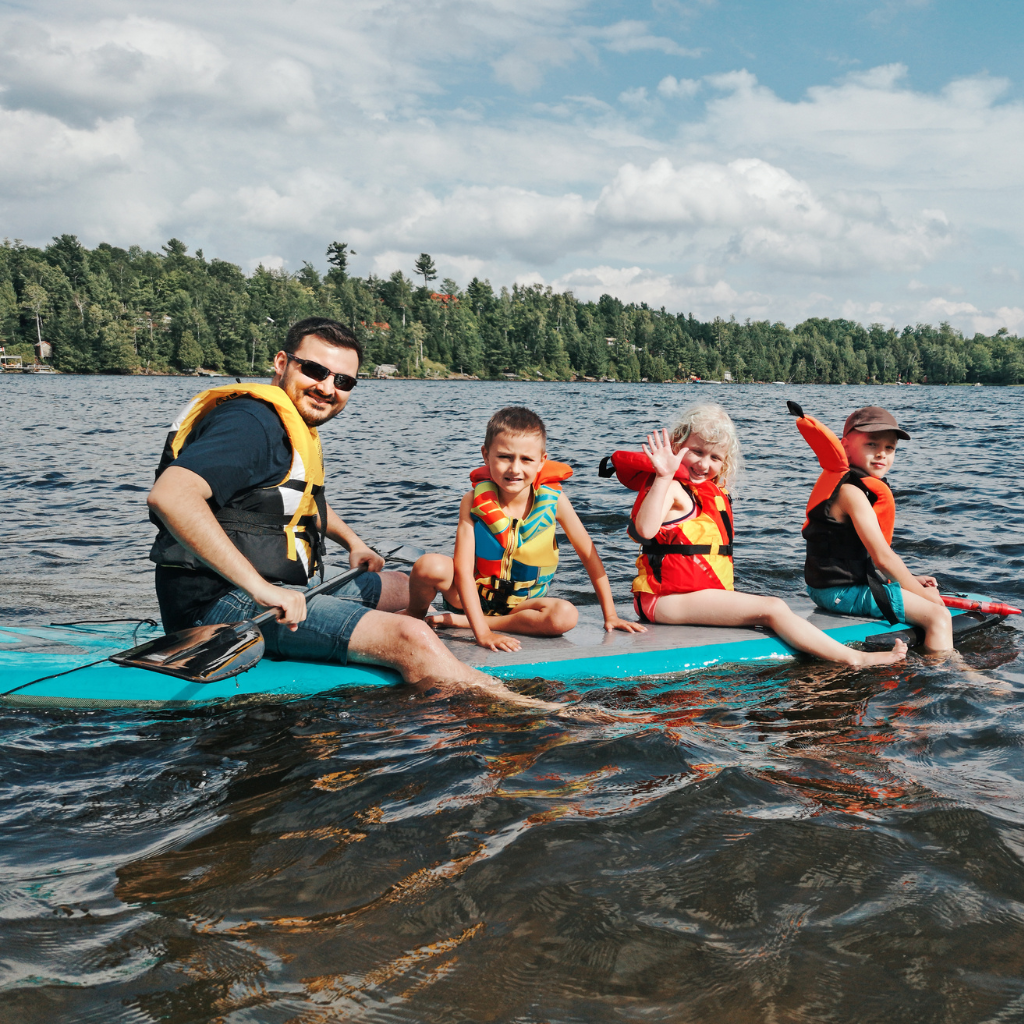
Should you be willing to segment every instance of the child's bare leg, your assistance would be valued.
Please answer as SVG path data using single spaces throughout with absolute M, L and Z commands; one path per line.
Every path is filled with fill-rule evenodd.
M 791 646 L 820 658 L 856 667 L 890 664 L 905 659 L 906 643 L 897 640 L 893 650 L 879 653 L 858 651 L 843 645 L 794 612 L 779 598 L 765 597 L 732 591 L 703 590 L 687 594 L 666 595 L 659 598 L 655 611 L 655 618 L 658 623 L 696 624 L 730 626 L 763 626 L 771 629 Z
M 414 565 L 409 580 L 409 599 L 406 613 L 413 618 L 423 619 L 437 593 L 442 592 L 447 596 L 453 589 L 454 567 L 453 559 L 449 556 L 433 553 L 421 555 Z
M 927 651 L 937 653 L 951 650 L 953 647 L 951 614 L 945 606 L 904 590 L 903 596 L 906 621 L 921 627 L 925 630 L 924 646 Z
M 508 614 L 487 617 L 487 625 L 492 631 L 539 636 L 559 636 L 575 627 L 578 620 L 578 613 L 575 607 L 563 599 L 538 598 L 525 601 Z M 469 628 L 469 620 L 464 614 L 446 612 L 428 616 L 428 623 L 435 626 Z
M 548 598 L 538 598 L 525 601 L 508 614 L 488 617 L 487 622 L 492 630 L 523 635 L 546 636 L 559 636 L 575 627 L 578 620 L 578 610 L 569 602 L 562 599 Z

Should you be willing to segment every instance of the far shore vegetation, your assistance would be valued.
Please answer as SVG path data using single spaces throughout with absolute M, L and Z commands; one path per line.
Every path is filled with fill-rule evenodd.
M 496 288 L 476 278 L 464 285 L 447 278 L 439 282 L 432 257 L 424 252 L 414 263 L 412 280 L 399 270 L 387 278 L 350 276 L 348 244 L 333 241 L 325 253 L 331 269 L 324 276 L 307 261 L 297 273 L 260 266 L 248 277 L 236 264 L 206 257 L 173 237 L 157 253 L 103 243 L 88 251 L 74 235 L 63 234 L 42 250 L 5 239 L 0 247 L 0 346 L 29 365 L 37 359 L 67 373 L 227 373 L 233 375 L 265 375 L 290 323 L 310 315 L 327 315 L 351 326 L 365 346 L 364 373 L 383 375 L 548 380 L 581 379 L 660 382 L 692 379 L 808 383 L 1024 384 L 1024 340 L 1001 329 L 993 336 L 966 337 L 949 325 L 866 326 L 844 319 L 811 318 L 791 328 L 781 323 L 716 318 L 708 322 L 604 295 L 594 303 L 535 284 Z

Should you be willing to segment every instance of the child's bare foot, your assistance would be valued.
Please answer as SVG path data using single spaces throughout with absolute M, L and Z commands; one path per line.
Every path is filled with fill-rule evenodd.
M 896 639 L 893 647 L 890 651 L 874 652 L 852 651 L 858 657 L 850 663 L 855 667 L 864 667 L 893 664 L 905 660 L 908 648 L 904 641 Z
M 447 612 L 441 613 L 432 613 L 425 616 L 425 621 L 433 628 L 469 628 L 470 624 L 467 616 L 462 614 Z

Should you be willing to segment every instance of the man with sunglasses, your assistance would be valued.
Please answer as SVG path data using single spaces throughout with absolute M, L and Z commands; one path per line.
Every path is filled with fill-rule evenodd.
M 158 535 L 149 556 L 156 564 L 156 588 L 165 630 L 242 620 L 268 607 L 277 610 L 276 622 L 262 626 L 268 650 L 281 657 L 345 662 L 349 659 L 396 668 L 407 682 L 424 686 L 443 681 L 487 690 L 490 694 L 531 704 L 496 681 L 457 661 L 424 622 L 391 613 L 406 608 L 409 582 L 404 573 L 381 572 L 384 563 L 331 508 L 325 497 L 318 428 L 342 411 L 352 394 L 363 352 L 356 337 L 339 322 L 314 316 L 293 325 L 275 358 L 272 385 L 237 384 L 203 392 L 186 405 L 171 428 L 148 502 Z M 331 595 L 316 595 L 307 605 L 303 591 L 319 573 L 325 535 L 348 549 L 352 566 L 369 570 Z

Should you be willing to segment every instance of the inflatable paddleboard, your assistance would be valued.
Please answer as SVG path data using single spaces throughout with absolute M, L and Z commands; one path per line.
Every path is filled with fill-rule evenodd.
M 289 700 L 350 688 L 394 685 L 402 681 L 395 672 L 370 666 L 272 660 L 266 657 L 246 673 L 217 682 L 194 683 L 142 669 L 122 667 L 103 659 L 163 634 L 159 627 L 87 624 L 0 628 L 0 700 L 4 705 L 64 708 L 101 707 L 184 707 L 243 700 Z M 668 686 L 685 673 L 718 665 L 789 660 L 797 653 L 770 631 L 741 628 L 651 625 L 645 633 L 605 633 L 597 607 L 580 608 L 580 624 L 566 636 L 555 638 L 521 637 L 522 647 L 516 653 L 493 652 L 475 645 L 470 630 L 441 630 L 438 634 L 459 660 L 505 680 L 542 678 L 570 685 L 576 691 L 619 685 L 624 680 L 664 678 Z M 822 613 L 806 597 L 789 601 L 793 609 L 842 643 L 863 642 L 870 648 L 891 647 L 895 635 L 914 645 L 922 638 L 910 625 Z M 963 610 L 953 615 L 955 640 L 1001 621 L 1003 616 Z M 632 618 L 632 610 L 621 609 L 623 615 Z

